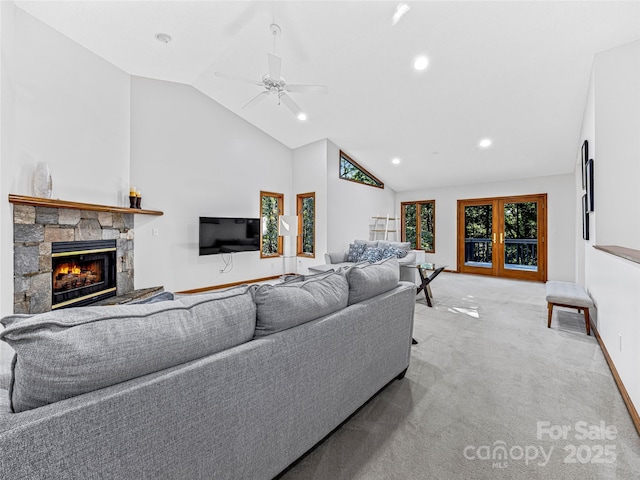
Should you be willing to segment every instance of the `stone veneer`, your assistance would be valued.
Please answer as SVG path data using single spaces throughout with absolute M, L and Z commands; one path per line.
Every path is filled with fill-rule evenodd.
M 19 205 L 14 205 L 14 313 L 40 313 L 50 311 L 52 302 L 52 267 L 51 242 L 116 239 L 117 245 L 116 262 L 117 266 L 117 295 L 126 294 L 134 289 L 133 251 L 134 245 L 134 223 L 133 214 L 104 212 Z

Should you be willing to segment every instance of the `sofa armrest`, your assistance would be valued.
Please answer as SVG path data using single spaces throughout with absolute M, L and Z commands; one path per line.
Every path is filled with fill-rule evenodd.
M 329 252 L 325 253 L 325 262 L 328 264 L 334 264 L 346 262 L 348 254 L 347 253 L 347 252 L 342 251 L 344 252 Z
M 399 259 L 399 263 L 402 264 L 413 264 L 417 263 L 416 260 L 416 255 L 415 251 L 409 251 L 409 253 L 404 257 Z

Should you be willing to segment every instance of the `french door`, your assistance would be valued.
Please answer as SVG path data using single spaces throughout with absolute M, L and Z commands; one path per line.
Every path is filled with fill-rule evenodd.
M 457 254 L 458 261 L 457 270 L 462 273 L 470 273 L 538 281 L 546 281 L 547 269 L 546 234 L 546 194 L 462 200 L 458 200 L 458 245 Z

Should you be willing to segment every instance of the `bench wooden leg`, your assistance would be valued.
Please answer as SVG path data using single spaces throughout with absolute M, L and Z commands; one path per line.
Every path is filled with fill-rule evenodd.
M 552 319 L 553 305 L 552 303 L 548 303 L 548 328 L 551 328 Z
M 586 334 L 589 335 L 590 335 L 590 321 L 589 308 L 584 308 L 584 315 L 586 326 Z

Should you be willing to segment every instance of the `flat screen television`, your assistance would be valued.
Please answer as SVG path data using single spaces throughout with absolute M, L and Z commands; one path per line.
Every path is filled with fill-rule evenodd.
M 205 217 L 199 217 L 199 255 L 205 255 L 251 251 L 259 251 L 260 247 L 260 220 L 256 218 Z

